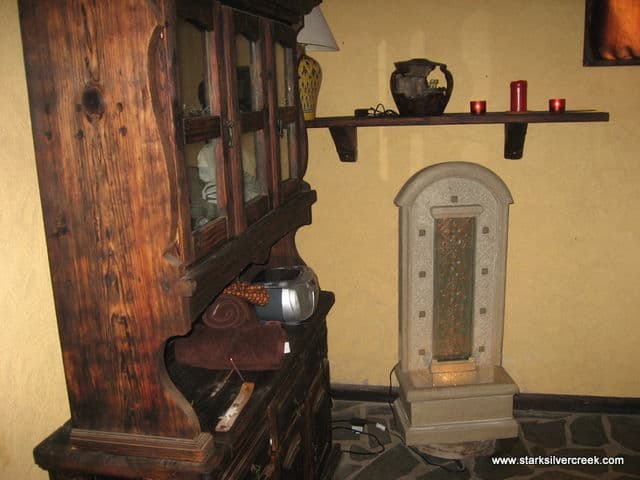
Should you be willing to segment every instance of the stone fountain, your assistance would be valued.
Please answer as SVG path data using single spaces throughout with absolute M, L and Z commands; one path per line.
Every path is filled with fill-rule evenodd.
M 518 436 L 518 425 L 513 417 L 513 395 L 519 390 L 502 365 L 502 351 L 508 219 L 508 209 L 513 200 L 504 182 L 489 169 L 473 163 L 451 162 L 426 167 L 408 180 L 394 200 L 400 211 L 399 314 L 399 364 L 396 371 L 400 394 L 394 405 L 394 411 L 406 444 L 418 447 L 427 453 L 446 458 L 458 458 L 491 453 L 497 439 Z

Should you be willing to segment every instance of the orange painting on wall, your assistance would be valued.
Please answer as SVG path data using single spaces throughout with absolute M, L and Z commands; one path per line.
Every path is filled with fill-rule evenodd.
M 590 66 L 640 65 L 640 0 L 586 0 L 585 31 L 583 65 Z

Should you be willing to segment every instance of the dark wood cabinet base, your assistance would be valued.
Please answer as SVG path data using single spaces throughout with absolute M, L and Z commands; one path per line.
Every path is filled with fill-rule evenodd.
M 224 480 L 269 478 L 274 479 L 307 479 L 330 478 L 339 458 L 339 447 L 332 445 L 330 424 L 332 403 L 329 384 L 329 367 L 326 358 L 326 316 L 335 301 L 332 293 L 322 291 L 316 313 L 303 325 L 285 328 L 292 349 L 280 370 L 269 372 L 244 372 L 255 384 L 255 391 L 234 427 L 227 433 L 213 432 L 217 417 L 201 399 L 214 393 L 198 387 L 207 370 L 177 364 L 169 365 L 168 369 L 177 387 L 184 392 L 210 433 L 202 433 L 208 437 L 202 459 L 191 457 L 195 443 L 184 440 L 131 435 L 79 433 L 68 422 L 36 447 L 34 454 L 37 463 L 56 479 L 137 478 L 160 480 L 175 478 L 207 480 L 219 479 Z

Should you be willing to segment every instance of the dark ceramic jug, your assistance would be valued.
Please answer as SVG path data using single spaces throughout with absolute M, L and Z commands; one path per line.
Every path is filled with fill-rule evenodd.
M 414 59 L 395 63 L 396 70 L 391 75 L 390 84 L 392 95 L 401 116 L 423 116 L 442 115 L 453 90 L 453 77 L 444 64 L 424 59 Z M 438 66 L 446 78 L 446 87 L 430 86 L 428 76 Z

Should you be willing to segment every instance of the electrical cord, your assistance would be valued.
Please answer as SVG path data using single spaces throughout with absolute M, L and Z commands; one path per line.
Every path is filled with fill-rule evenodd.
M 382 103 L 378 103 L 375 107 L 370 107 L 367 109 L 363 108 L 359 108 L 354 111 L 355 116 L 358 117 L 379 118 L 382 117 L 399 117 L 399 113 L 393 110 L 386 108 Z
M 347 453 L 353 455 L 378 455 L 384 452 L 386 449 L 380 440 L 377 436 L 366 432 L 358 432 L 349 427 L 343 426 L 338 426 L 336 427 L 332 427 L 330 431 L 339 430 L 347 430 L 355 433 L 358 435 L 364 435 L 374 439 L 380 448 L 379 450 L 375 451 L 367 451 L 357 452 L 350 449 L 348 450 L 341 450 L 342 453 Z
M 388 376 L 389 378 L 388 399 L 388 404 L 391 411 L 394 417 L 394 420 L 398 421 L 395 417 L 395 413 L 392 406 L 393 391 L 392 384 L 392 375 L 395 370 L 399 365 L 398 361 L 391 369 Z
M 352 427 L 356 426 L 356 420 L 359 426 L 370 425 L 376 425 L 376 422 L 365 419 L 334 419 L 331 423 L 350 423 L 351 427 L 345 426 L 333 426 L 330 431 L 341 430 L 346 430 L 354 433 L 358 435 L 364 435 L 374 439 L 380 448 L 375 451 L 366 451 L 358 452 L 351 450 L 341 450 L 342 453 L 347 453 L 353 455 L 378 455 L 386 451 L 385 446 L 376 435 L 367 432 L 356 430 Z M 433 456 L 421 451 L 416 446 L 407 446 L 427 464 L 438 467 L 448 472 L 453 473 L 465 472 L 468 468 L 459 460 L 446 459 Z M 387 402 L 392 414 L 396 426 L 398 423 L 392 401 L 393 397 L 392 374 L 399 365 L 397 362 L 389 372 L 389 385 Z M 403 437 L 391 429 L 387 429 L 388 433 L 398 438 L 404 443 Z M 447 466 L 453 462 L 453 467 Z
M 386 109 L 384 105 L 382 103 L 378 103 L 375 108 L 371 108 L 368 110 L 372 111 L 374 117 L 398 117 L 399 115 L 398 113 L 393 110 L 389 109 Z
M 393 408 L 392 400 L 393 400 L 392 376 L 392 375 L 395 370 L 399 365 L 399 362 L 393 366 L 389 372 L 389 382 L 388 397 L 387 402 L 393 418 L 396 425 L 398 425 L 398 420 L 396 417 L 395 411 Z M 389 433 L 400 439 L 404 444 L 404 438 L 395 432 L 390 429 Z
M 465 465 L 459 460 L 446 459 L 432 456 L 420 451 L 417 447 L 409 446 L 410 449 L 416 454 L 424 461 L 430 465 L 439 467 L 448 472 L 453 473 L 465 472 L 467 469 Z M 454 463 L 454 467 L 450 467 L 446 466 L 450 463 Z

